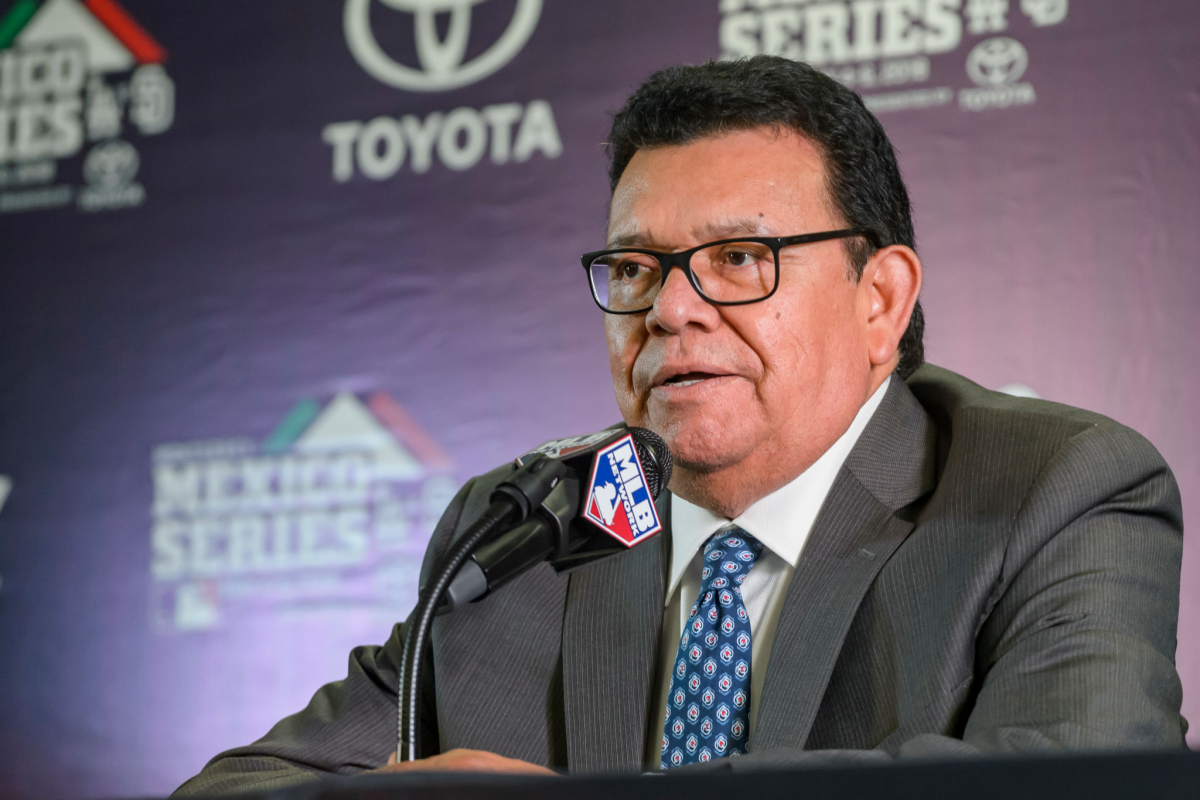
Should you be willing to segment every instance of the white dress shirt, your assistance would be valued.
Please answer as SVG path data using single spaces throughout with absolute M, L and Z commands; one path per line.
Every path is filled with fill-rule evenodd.
M 660 761 L 660 741 L 681 634 L 693 601 L 700 595 L 701 549 L 714 533 L 737 525 L 763 544 L 763 550 L 742 585 L 742 599 L 750 620 L 752 638 L 749 731 L 753 737 L 758 705 L 779 615 L 796 565 L 813 524 L 842 465 L 881 402 L 890 382 L 890 376 L 860 409 L 847 431 L 815 462 L 793 481 L 754 503 L 735 519 L 724 518 L 674 495 L 671 499 L 671 560 L 658 668 L 660 678 L 656 706 L 661 712 L 651 720 L 660 727 L 648 735 L 647 764 L 657 766 Z

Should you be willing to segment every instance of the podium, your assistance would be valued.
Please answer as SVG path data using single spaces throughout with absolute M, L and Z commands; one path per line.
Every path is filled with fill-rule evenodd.
M 786 770 L 689 772 L 620 776 L 540 778 L 470 774 L 412 773 L 323 780 L 265 793 L 238 795 L 242 797 L 281 800 L 705 800 L 712 798 L 735 800 L 805 800 L 931 800 L 969 798 L 973 800 L 1091 800 L 1200 798 L 1200 754 L 1182 751 L 1146 753 L 1087 754 L 1064 757 L 996 757 L 851 766 L 820 766 Z

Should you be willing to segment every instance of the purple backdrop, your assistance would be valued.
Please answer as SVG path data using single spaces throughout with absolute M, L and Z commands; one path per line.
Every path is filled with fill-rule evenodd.
M 1177 472 L 1188 516 L 1200 486 L 1200 434 L 1186 398 L 1200 396 L 1197 325 L 1200 176 L 1200 20 L 1193 0 L 659 0 L 496 0 L 153 3 L 147 0 L 0 1 L 0 717 L 0 794 L 52 797 L 167 793 L 221 749 L 251 740 L 343 672 L 350 647 L 383 640 L 413 604 L 415 572 L 432 521 L 460 482 L 548 438 L 593 430 L 616 420 L 599 315 L 588 297 L 577 254 L 602 244 L 607 200 L 603 146 L 609 115 L 654 68 L 768 50 L 813 61 L 862 92 L 892 134 L 913 195 L 925 265 L 928 358 L 985 384 L 1098 410 L 1148 435 Z M 1200 555 L 1187 541 L 1178 654 L 1188 716 L 1200 717 Z

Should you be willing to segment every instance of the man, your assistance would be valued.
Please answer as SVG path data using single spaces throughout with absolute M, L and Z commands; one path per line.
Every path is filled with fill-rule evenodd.
M 346 680 L 329 685 L 259 742 L 218 756 L 182 790 L 196 793 L 273 788 L 323 775 L 406 769 L 587 772 L 756 767 L 842 758 L 1182 745 L 1181 687 L 1173 665 L 1182 537 L 1180 498 L 1172 474 L 1151 445 L 1127 428 L 1087 411 L 991 393 L 952 373 L 922 364 L 921 264 L 914 249 L 908 198 L 889 141 L 856 95 L 808 66 L 775 57 L 663 70 L 641 87 L 616 117 L 610 139 L 612 199 L 607 249 L 584 257 L 594 298 L 603 310 L 615 392 L 625 423 L 654 429 L 670 445 L 677 467 L 658 505 L 668 530 L 627 553 L 560 575 L 543 564 L 484 600 L 436 621 L 424 701 L 425 741 L 440 742 L 440 756 L 389 766 L 396 742 L 396 688 L 404 626 L 398 624 L 386 646 L 357 648 Z M 431 541 L 425 570 L 486 505 L 506 466 L 468 482 L 448 508 Z

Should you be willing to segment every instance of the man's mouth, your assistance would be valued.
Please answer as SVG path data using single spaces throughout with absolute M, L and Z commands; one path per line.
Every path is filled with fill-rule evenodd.
M 672 376 L 663 381 L 662 385 L 669 386 L 691 386 L 699 383 L 705 380 L 722 376 L 713 373 L 703 372 L 688 372 Z

